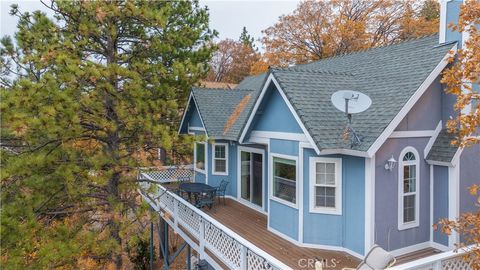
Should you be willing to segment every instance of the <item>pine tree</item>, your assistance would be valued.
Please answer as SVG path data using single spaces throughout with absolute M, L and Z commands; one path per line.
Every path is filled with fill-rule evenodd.
M 245 26 L 244 26 L 241 33 L 239 38 L 239 42 L 240 42 L 245 46 L 247 46 L 255 50 L 256 50 L 254 43 L 254 39 L 248 32 Z
M 40 269 L 61 267 L 65 269 L 110 268 L 120 269 L 124 263 L 122 254 L 133 223 L 145 214 L 136 190 L 138 185 L 135 179 L 136 167 L 148 165 L 148 153 L 155 153 L 158 146 L 168 149 L 179 140 L 175 135 L 180 115 L 179 110 L 185 105 L 190 86 L 206 74 L 212 51 L 212 40 L 217 34 L 208 27 L 208 9 L 200 7 L 197 1 L 53 1 L 47 6 L 55 14 L 53 19 L 40 12 L 21 13 L 17 6 L 12 6 L 12 14 L 20 18 L 14 43 L 10 37 L 3 38 L 0 49 L 1 123 L 2 140 L 1 197 L 1 234 L 2 240 L 1 261 L 4 269 Z

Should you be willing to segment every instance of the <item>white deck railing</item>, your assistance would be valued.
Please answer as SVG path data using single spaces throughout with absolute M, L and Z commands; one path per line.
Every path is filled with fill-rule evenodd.
M 387 270 L 468 270 L 472 269 L 470 262 L 465 260 L 464 257 L 465 253 L 468 252 L 468 248 L 464 249 L 461 249 L 457 252 L 453 251 L 449 251 L 423 258 L 410 262 L 393 267 Z
M 193 165 L 182 165 L 166 166 L 162 168 L 140 168 L 140 172 L 138 178 L 140 180 L 145 180 L 155 181 L 161 183 L 177 182 L 188 181 L 193 181 L 194 175 Z
M 185 240 L 200 254 L 200 258 L 204 258 L 211 263 L 215 263 L 206 251 L 207 248 L 213 255 L 219 259 L 230 269 L 263 269 L 267 270 L 274 269 L 282 270 L 291 268 L 270 255 L 230 229 L 220 223 L 207 214 L 198 209 L 188 202 L 159 184 L 153 184 L 158 187 L 158 191 L 153 194 L 147 192 L 151 187 L 151 183 L 142 183 L 140 192 L 144 199 L 156 210 L 160 212 L 164 212 L 164 216 L 169 224 L 173 226 L 175 231 L 180 233 Z M 186 239 L 192 236 L 198 241 L 190 241 L 194 239 Z

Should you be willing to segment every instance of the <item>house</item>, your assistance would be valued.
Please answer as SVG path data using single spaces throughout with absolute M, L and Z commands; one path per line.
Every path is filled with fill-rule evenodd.
M 391 45 L 324 59 L 307 64 L 284 68 L 270 68 L 267 73 L 246 78 L 234 89 L 192 89 L 179 130 L 180 134 L 199 135 L 194 147 L 194 181 L 215 186 L 225 179 L 230 183 L 227 189 L 227 196 L 267 218 L 266 230 L 297 246 L 344 252 L 361 259 L 376 243 L 396 256 L 430 248 L 443 251 L 452 250 L 460 238 L 454 232 L 450 237 L 435 230 L 431 227 L 441 218 L 453 219 L 463 212 L 474 210 L 475 198 L 469 196 L 467 187 L 478 181 L 480 154 L 480 146 L 463 149 L 450 145 L 452 137 L 446 130 L 446 122 L 457 113 L 452 110 L 456 97 L 445 93 L 445 86 L 440 83 L 441 73 L 448 65 L 447 60 L 462 44 L 464 37 L 447 29 L 446 25 L 457 20 L 460 1 L 441 1 L 441 22 L 439 34 L 410 40 Z M 368 95 L 373 102 L 366 111 L 353 115 L 351 126 L 362 138 L 361 144 L 352 144 L 344 135 L 347 117 L 332 105 L 331 95 L 338 90 L 355 90 Z

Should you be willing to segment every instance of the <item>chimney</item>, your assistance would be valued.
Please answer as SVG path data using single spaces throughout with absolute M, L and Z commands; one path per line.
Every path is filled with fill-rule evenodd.
M 460 33 L 452 30 L 447 26 L 451 23 L 457 24 L 459 19 L 460 9 L 464 1 L 462 0 L 440 0 L 440 7 L 439 40 L 439 44 L 457 41 L 459 49 L 462 45 L 462 41 L 468 38 L 465 33 Z

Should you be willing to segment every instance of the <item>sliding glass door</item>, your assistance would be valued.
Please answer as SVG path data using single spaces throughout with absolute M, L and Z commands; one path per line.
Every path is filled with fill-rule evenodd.
M 240 150 L 240 197 L 245 200 L 259 207 L 262 207 L 263 197 L 263 185 L 262 187 L 263 179 L 263 155 L 259 153 L 247 151 Z

